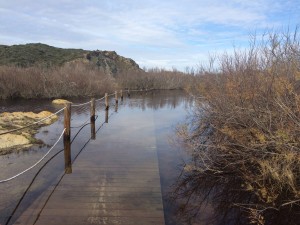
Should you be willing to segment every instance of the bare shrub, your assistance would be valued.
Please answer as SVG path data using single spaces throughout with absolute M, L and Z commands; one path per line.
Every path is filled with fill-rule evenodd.
M 192 76 L 188 74 L 176 70 L 170 71 L 166 70 L 157 68 L 148 69 L 147 72 L 142 71 L 134 72 L 129 72 L 118 74 L 117 78 L 117 82 L 119 83 L 121 87 L 125 88 L 136 89 L 157 89 L 161 90 L 166 89 L 170 90 L 171 89 L 184 89 L 190 81 Z
M 205 98 L 205 102 L 199 102 L 193 115 L 192 121 L 178 132 L 179 136 L 191 152 L 193 161 L 186 166 L 193 169 L 186 172 L 185 176 L 192 171 L 200 183 L 208 179 L 207 176 L 214 177 L 218 180 L 222 180 L 224 186 L 228 182 L 238 182 L 242 191 L 249 193 L 250 197 L 246 202 L 233 198 L 232 206 L 247 210 L 249 219 L 252 223 L 263 224 L 277 224 L 275 214 L 269 214 L 270 211 L 279 214 L 282 210 L 294 212 L 300 208 L 300 144 L 299 140 L 300 130 L 300 97 L 296 89 L 300 71 L 300 53 L 299 36 L 296 30 L 295 34 L 287 33 L 270 33 L 264 36 L 261 41 L 252 38 L 250 48 L 244 51 L 235 50 L 234 55 L 224 54 L 217 57 L 219 66 L 214 74 L 202 76 L 198 90 Z M 188 195 L 189 188 L 181 188 L 179 192 L 183 195 Z M 225 192 L 221 185 L 217 185 L 217 190 Z M 183 176 L 181 182 L 189 183 Z M 289 221 L 289 224 L 296 224 L 296 221 Z
M 73 63 L 71 64 L 67 64 L 61 67 L 47 68 L 39 67 L 21 68 L 4 66 L 0 67 L 0 98 L 4 99 L 9 98 L 14 98 L 18 97 L 25 98 L 42 98 L 78 96 L 85 96 L 102 95 L 106 92 L 112 92 L 117 86 L 113 77 L 98 70 L 79 63 Z

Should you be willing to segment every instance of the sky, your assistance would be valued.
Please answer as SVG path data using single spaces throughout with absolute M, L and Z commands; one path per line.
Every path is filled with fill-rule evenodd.
M 300 0 L 173 0 L 149 0 L 145 1 L 137 0 L 0 0 L 0 44 L 8 45 L 32 43 L 43 43 L 62 48 L 79 48 L 89 50 L 106 50 L 115 51 L 122 56 L 132 58 L 143 68 L 159 67 L 167 69 L 176 68 L 183 71 L 188 67 L 196 67 L 207 60 L 209 54 L 217 54 L 226 51 L 230 52 L 234 47 L 243 48 L 248 46 L 249 36 L 254 34 L 259 35 L 269 30 L 285 30 L 289 27 L 293 29 L 300 24 Z

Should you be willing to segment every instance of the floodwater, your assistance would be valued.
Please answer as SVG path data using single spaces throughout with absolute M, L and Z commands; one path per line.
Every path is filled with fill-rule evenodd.
M 96 136 L 95 140 L 91 139 L 91 127 L 89 123 L 89 104 L 72 108 L 71 132 L 72 166 L 72 174 L 65 174 L 65 166 L 63 146 L 64 141 L 60 140 L 50 153 L 39 165 L 22 175 L 8 182 L 0 184 L 0 225 L 9 224 L 76 224 L 106 224 L 149 224 L 184 225 L 251 224 L 249 219 L 245 215 L 245 210 L 233 206 L 232 202 L 248 203 L 252 201 L 253 195 L 240 190 L 241 185 L 234 176 L 229 177 L 225 184 L 216 177 L 208 177 L 203 182 L 199 182 L 197 171 L 187 172 L 183 169 L 185 164 L 193 162 L 193 156 L 184 151 L 176 141 L 176 127 L 185 122 L 190 111 L 194 105 L 194 99 L 181 91 L 155 91 L 144 93 L 132 93 L 130 98 L 126 97 L 115 107 L 114 98 L 110 100 L 111 107 L 106 115 L 103 102 L 96 102 L 96 112 L 97 118 L 95 124 Z M 60 113 L 58 121 L 51 125 L 41 128 L 36 137 L 44 142 L 44 146 L 36 146 L 26 151 L 0 156 L 0 180 L 10 177 L 24 170 L 40 159 L 57 140 L 63 129 L 63 115 Z M 109 196 L 106 206 L 113 205 L 118 207 L 128 214 L 113 218 L 124 218 L 119 220 L 110 221 L 92 217 L 81 223 L 72 218 L 84 213 L 84 207 L 88 207 L 90 203 L 84 200 L 89 199 L 92 203 L 94 195 L 103 200 Z M 19 100 L 17 101 L 0 101 L 0 111 L 31 111 L 38 112 L 43 110 L 58 111 L 60 107 L 51 105 L 51 101 Z M 300 224 L 299 208 L 294 208 L 288 211 L 278 211 L 274 210 L 268 214 L 269 221 L 263 221 L 267 224 L 284 224 L 295 225 Z M 155 220 L 150 221 L 134 222 L 129 219 L 135 206 L 139 206 L 138 215 L 155 215 Z M 63 213 L 65 205 L 71 219 L 63 222 L 58 215 Z M 148 208 L 149 205 L 140 203 L 148 196 L 152 196 L 150 200 L 155 209 Z M 120 194 L 120 190 L 113 190 L 117 182 L 122 185 L 121 191 L 127 194 L 126 198 Z M 78 205 L 69 205 L 64 201 L 76 198 Z M 74 104 L 89 101 L 89 99 L 70 99 Z M 101 188 L 95 193 L 93 184 L 94 180 Z M 38 212 L 44 211 L 44 222 L 39 223 L 39 219 L 43 219 Z M 86 173 L 88 168 L 97 172 L 92 178 L 90 172 Z M 96 205 L 95 213 L 99 214 L 101 202 Z M 113 193 L 104 192 L 104 187 L 110 188 Z M 71 188 L 72 193 L 63 193 L 66 188 Z M 104 213 L 115 216 L 110 209 Z M 120 199 L 126 199 L 126 203 L 119 203 Z M 53 199 L 62 200 L 56 205 Z M 159 206 L 162 196 L 163 207 Z M 163 213 L 165 218 L 157 218 Z M 147 192 L 147 188 L 153 192 Z M 127 215 L 128 220 L 124 220 Z
M 154 131 L 151 138 L 155 141 L 158 159 L 159 172 L 164 209 L 164 219 L 166 224 L 181 224 L 175 214 L 175 203 L 170 201 L 170 193 L 172 189 L 172 185 L 180 173 L 180 166 L 183 162 L 184 155 L 179 146 L 174 143 L 175 130 L 177 125 L 184 122 L 189 110 L 193 103 L 193 99 L 181 91 L 155 91 L 146 93 L 131 93 L 130 98 L 124 97 L 124 101 L 119 102 L 117 109 L 114 105 L 114 99 L 111 99 L 108 123 L 105 123 L 105 112 L 103 102 L 96 102 L 96 110 L 97 118 L 96 123 L 97 139 L 101 139 L 101 132 L 110 131 L 112 138 L 114 135 L 113 130 L 109 130 L 111 123 L 120 123 L 129 128 L 135 125 L 135 123 L 144 124 L 150 124 Z M 62 139 L 58 144 L 40 164 L 31 170 L 11 181 L 0 184 L 0 224 L 14 224 L 28 208 L 32 207 L 32 203 L 43 196 L 54 186 L 58 184 L 64 173 L 64 160 L 63 143 Z M 49 126 L 41 128 L 36 137 L 46 143 L 42 146 L 36 146 L 29 150 L 2 156 L 0 156 L 0 180 L 10 177 L 26 169 L 42 157 L 57 140 L 63 129 L 63 115 L 60 113 L 58 121 Z M 72 108 L 71 135 L 72 145 L 72 162 L 76 160 L 80 161 L 80 157 L 86 157 L 84 152 L 90 144 L 90 125 L 82 126 L 84 124 L 89 122 L 89 104 L 80 107 Z M 48 110 L 54 112 L 60 109 L 58 106 L 51 105 L 50 100 L 36 101 L 37 100 L 6 101 L 1 103 L 1 112 L 6 111 L 31 111 L 38 112 L 44 110 Z M 132 140 L 132 142 L 147 142 L 145 134 L 141 134 L 140 140 Z M 88 101 L 88 99 L 71 99 L 75 104 Z M 91 145 L 95 145 L 94 141 Z

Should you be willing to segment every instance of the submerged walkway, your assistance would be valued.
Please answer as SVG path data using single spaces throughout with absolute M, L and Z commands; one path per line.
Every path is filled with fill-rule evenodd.
M 156 144 L 154 120 L 152 111 L 147 111 L 140 114 L 141 109 L 128 109 L 122 110 L 115 116 L 97 134 L 96 140 L 91 140 L 72 166 L 72 174 L 65 174 L 57 187 L 51 187 L 46 192 L 33 202 L 29 208 L 15 221 L 15 224 L 36 224 L 40 225 L 61 224 L 65 225 L 88 224 L 159 225 L 164 225 L 164 218 Z

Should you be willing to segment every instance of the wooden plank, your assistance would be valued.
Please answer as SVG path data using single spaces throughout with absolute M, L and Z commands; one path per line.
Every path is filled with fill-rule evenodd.
M 161 218 L 150 218 L 152 217 L 147 218 L 135 217 L 136 218 L 126 217 L 99 217 L 95 216 L 91 217 L 69 216 L 65 217 L 65 216 L 60 217 L 46 216 L 41 216 L 37 222 L 36 225 L 55 225 L 59 224 L 70 225 L 94 224 L 98 224 L 100 225 L 104 224 L 109 225 L 116 225 L 120 224 L 125 225 L 153 225 L 164 224 L 164 220 Z
M 164 225 L 164 216 L 158 162 L 155 137 L 154 132 L 154 122 L 149 115 L 139 113 L 125 114 L 130 118 L 122 118 L 122 110 L 120 110 L 117 117 L 108 124 L 103 131 L 97 134 L 99 137 L 89 143 L 81 154 L 72 165 L 72 174 L 65 174 L 57 186 L 52 186 L 48 188 L 38 202 L 34 202 L 15 222 L 18 224 L 29 224 L 37 219 L 36 224 L 62 224 L 66 225 L 71 224 L 89 224 L 148 225 Z M 123 120 L 133 121 L 134 126 L 128 126 L 128 122 Z M 134 121 L 145 121 L 142 123 L 134 123 Z

